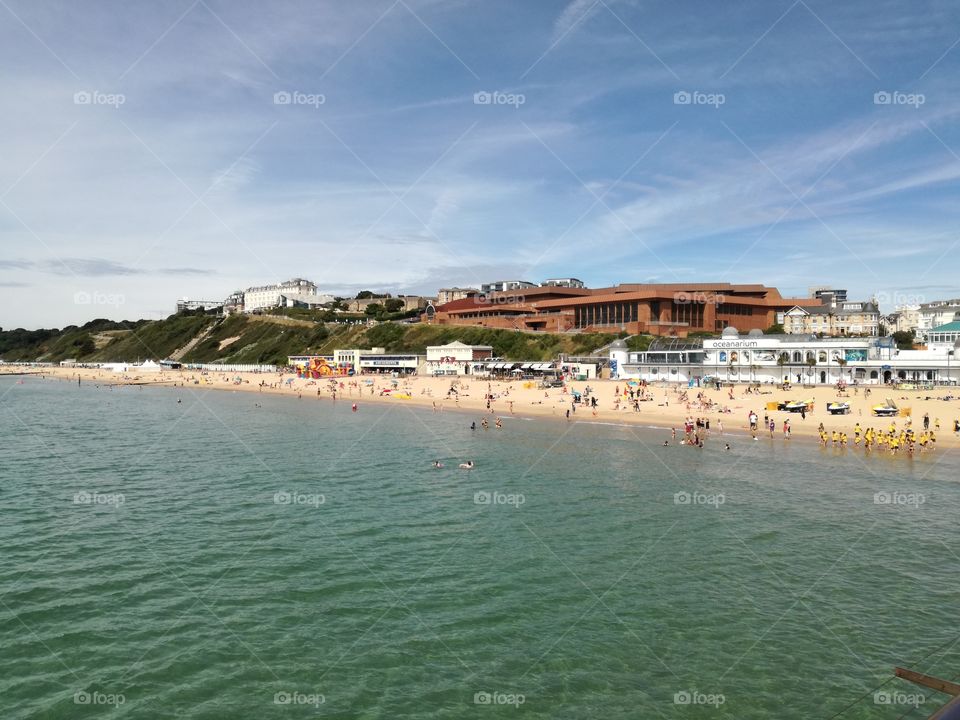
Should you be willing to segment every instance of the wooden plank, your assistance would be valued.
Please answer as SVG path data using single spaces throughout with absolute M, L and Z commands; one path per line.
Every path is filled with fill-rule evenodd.
M 960 684 L 955 683 L 900 667 L 895 667 L 895 675 L 925 687 L 954 696 L 960 696 Z

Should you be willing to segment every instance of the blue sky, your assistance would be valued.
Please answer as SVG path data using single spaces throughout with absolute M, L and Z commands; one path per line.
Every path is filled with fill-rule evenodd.
M 178 297 L 221 298 L 234 289 L 303 275 L 342 295 L 366 288 L 415 293 L 506 278 L 580 277 L 593 287 L 621 282 L 760 281 L 801 296 L 811 284 L 847 287 L 856 298 L 876 294 L 886 305 L 960 295 L 957 188 L 960 183 L 960 6 L 950 2 L 775 0 L 730 3 L 623 0 L 362 0 L 356 3 L 183 0 L 154 3 L 0 0 L 0 90 L 0 248 L 0 327 L 62 326 L 95 318 L 166 317 Z

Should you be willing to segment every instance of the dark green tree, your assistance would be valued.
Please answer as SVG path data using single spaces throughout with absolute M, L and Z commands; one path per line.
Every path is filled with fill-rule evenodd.
M 908 331 L 898 331 L 893 333 L 892 337 L 898 348 L 907 350 L 912 349 L 914 342 L 914 331 L 910 330 Z

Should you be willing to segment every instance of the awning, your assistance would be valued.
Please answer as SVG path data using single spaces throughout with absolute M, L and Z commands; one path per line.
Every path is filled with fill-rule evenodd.
M 523 363 L 521 366 L 521 368 L 526 369 L 530 369 L 533 365 L 533 363 Z

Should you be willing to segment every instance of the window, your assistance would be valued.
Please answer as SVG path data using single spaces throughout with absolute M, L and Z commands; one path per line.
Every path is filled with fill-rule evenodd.
M 690 327 L 703 327 L 704 315 L 704 304 L 695 302 L 687 303 L 680 303 L 674 302 L 672 308 L 672 320 L 675 322 L 687 323 Z
M 717 308 L 717 314 L 744 316 L 749 316 L 753 315 L 753 309 L 751 306 L 720 303 Z
M 727 358 L 727 354 L 724 350 L 719 353 L 719 362 L 726 362 Z

